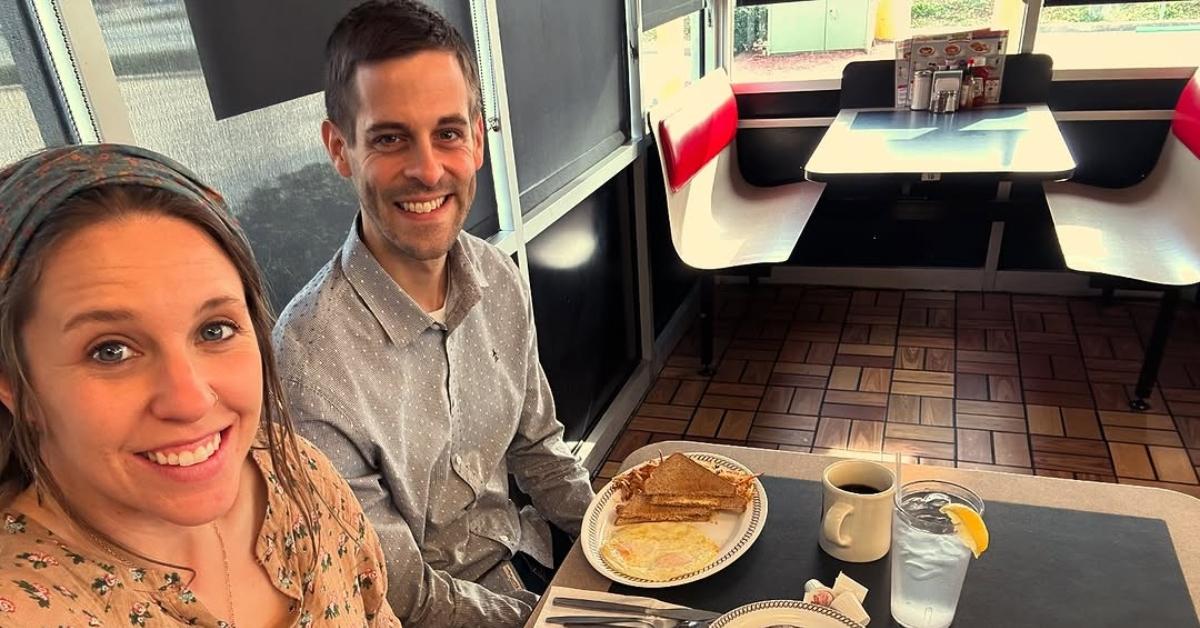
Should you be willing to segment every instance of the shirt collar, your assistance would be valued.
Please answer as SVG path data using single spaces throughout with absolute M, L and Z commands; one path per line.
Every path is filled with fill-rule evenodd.
M 404 347 L 430 327 L 438 324 L 390 277 L 367 247 L 360 235 L 361 216 L 355 222 L 341 250 L 341 267 L 350 284 L 373 317 L 377 320 L 392 343 Z M 450 277 L 445 309 L 445 327 L 451 332 L 463 321 L 480 298 L 488 283 L 464 242 L 468 235 L 461 231 L 448 253 L 447 268 Z

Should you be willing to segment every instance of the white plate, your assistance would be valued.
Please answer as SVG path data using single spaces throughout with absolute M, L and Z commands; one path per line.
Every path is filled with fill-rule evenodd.
M 599 573 L 616 582 L 641 588 L 661 588 L 675 586 L 700 580 L 728 566 L 744 553 L 759 536 L 767 516 L 767 497 L 761 482 L 756 478 L 753 483 L 754 491 L 744 513 L 717 512 L 712 521 L 691 523 L 719 546 L 716 558 L 703 568 L 666 580 L 656 581 L 625 575 L 609 565 L 600 555 L 600 548 L 615 528 L 616 506 L 621 501 L 619 492 L 611 481 L 596 495 L 585 513 L 580 540 L 584 554 L 588 561 Z M 744 465 L 721 455 L 703 452 L 690 452 L 684 454 L 703 464 L 743 473 L 752 473 Z M 649 461 L 633 468 L 644 466 Z
M 792 624 L 801 628 L 863 628 L 858 624 L 852 621 L 837 611 L 830 608 L 792 600 L 771 600 L 757 602 L 740 607 L 719 617 L 708 628 L 760 628 L 777 624 L 784 625 Z

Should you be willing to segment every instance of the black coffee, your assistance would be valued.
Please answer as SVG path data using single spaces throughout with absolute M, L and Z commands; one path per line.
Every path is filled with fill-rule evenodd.
M 881 492 L 880 490 L 874 487 L 862 484 L 848 484 L 837 487 L 845 491 L 858 494 L 876 494 Z

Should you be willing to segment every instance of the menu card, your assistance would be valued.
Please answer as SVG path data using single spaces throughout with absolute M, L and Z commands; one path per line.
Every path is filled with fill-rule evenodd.
M 957 69 L 970 63 L 971 70 L 984 76 L 984 104 L 998 104 L 1004 69 L 1008 30 L 979 29 L 971 31 L 919 36 L 896 42 L 895 108 L 909 108 L 911 97 L 914 72 L 925 69 Z

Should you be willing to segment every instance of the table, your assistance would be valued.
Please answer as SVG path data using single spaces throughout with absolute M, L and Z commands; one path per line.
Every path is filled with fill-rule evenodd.
M 946 114 L 892 109 L 845 109 L 840 111 L 806 164 L 806 177 L 813 181 L 832 183 L 860 182 L 867 178 L 888 178 L 902 182 L 905 195 L 914 181 L 939 181 L 945 176 L 975 176 L 998 179 L 997 200 L 1008 201 L 1012 182 L 1037 182 L 1061 180 L 1071 177 L 1077 166 L 1051 112 L 1046 105 L 1032 104 L 968 109 Z M 981 288 L 985 290 L 995 289 L 1004 224 L 998 220 L 992 222 Z
M 969 109 L 947 114 L 935 114 L 924 111 L 880 109 L 845 109 L 839 113 L 805 166 L 807 178 L 820 182 L 844 182 L 867 176 L 891 176 L 910 179 L 935 180 L 946 174 L 970 174 L 995 176 L 1004 181 L 1024 180 L 1039 181 L 1067 179 L 1073 174 L 1076 164 L 1049 109 L 1044 105 L 1020 105 Z
M 1086 517 L 1166 527 L 1162 533 L 1167 552 L 1173 551 L 1179 566 L 1163 561 L 1152 569 L 1110 577 L 1103 575 L 1106 564 L 1120 560 L 1121 538 L 1084 539 L 1113 549 L 1095 557 L 1095 573 L 1061 574 L 1052 571 L 1055 565 L 1067 565 L 1074 556 L 1039 555 L 1038 568 L 1011 575 L 1013 584 L 1032 587 L 1027 579 L 1039 573 L 1041 579 L 1105 577 L 1107 586 L 1096 590 L 1096 604 L 1130 605 L 1140 601 L 1126 601 L 1121 594 L 1132 583 L 1157 580 L 1158 572 L 1177 574 L 1175 606 L 1192 620 L 1153 625 L 1200 626 L 1193 615 L 1200 606 L 1200 517 L 1200 500 L 1175 492 L 1142 487 L 907 464 L 902 468 L 903 482 L 919 479 L 944 479 L 971 487 L 992 507 L 993 548 L 969 570 L 959 614 L 965 620 L 969 602 L 978 607 L 990 591 L 985 585 L 986 566 L 994 571 L 1013 550 L 1035 551 L 1034 544 L 1016 545 L 1002 533 L 1015 522 L 1019 526 L 1056 513 L 1065 521 Z M 841 563 L 821 553 L 814 541 L 783 551 L 752 553 L 766 546 L 768 533 L 815 534 L 820 507 L 819 482 L 823 469 L 838 458 L 808 454 L 701 443 L 672 441 L 652 444 L 635 451 L 623 462 L 623 468 L 673 451 L 707 451 L 730 457 L 763 474 L 769 501 L 768 524 L 756 545 L 731 566 L 701 582 L 667 589 L 643 590 L 638 594 L 683 603 L 689 593 L 729 598 L 726 593 L 760 574 L 750 574 L 738 563 L 788 565 L 775 554 L 803 553 L 820 563 L 823 574 L 770 573 L 772 581 L 784 581 L 799 599 L 804 578 L 819 576 L 829 580 L 841 569 L 863 582 L 886 570 L 887 559 L 862 565 Z M 597 591 L 609 591 L 614 585 L 591 568 L 576 542 L 551 584 Z M 811 508 L 810 525 L 803 521 L 772 519 L 774 514 L 785 511 L 788 496 L 779 490 L 783 483 L 796 480 L 793 484 L 806 490 L 810 500 L 816 495 L 816 503 L 800 506 L 806 512 Z M 872 628 L 893 625 L 887 611 L 888 595 L 886 580 L 877 583 L 867 599 Z M 997 617 L 995 622 L 973 620 L 963 626 L 1022 625 Z M 990 600 L 994 604 L 1040 604 L 1047 600 Z M 765 599 L 743 589 L 739 603 Z M 1049 594 L 1069 595 L 1052 582 L 1045 582 Z M 1073 618 L 1078 604 L 1053 612 Z M 1061 625 L 1090 625 L 1071 620 Z M 707 587 L 698 594 L 696 587 Z

